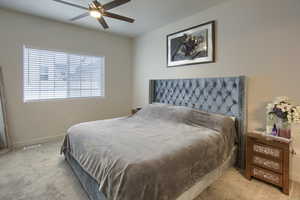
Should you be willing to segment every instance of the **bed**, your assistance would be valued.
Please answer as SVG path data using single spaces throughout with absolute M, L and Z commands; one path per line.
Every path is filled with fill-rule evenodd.
M 243 167 L 244 158 L 243 154 L 245 123 L 245 77 L 181 79 L 173 80 L 150 80 L 149 104 L 135 115 L 121 118 L 82 123 L 71 127 L 63 143 L 62 150 L 68 162 L 91 200 L 189 200 L 194 199 L 202 191 L 214 181 L 229 167 L 236 163 L 238 167 Z

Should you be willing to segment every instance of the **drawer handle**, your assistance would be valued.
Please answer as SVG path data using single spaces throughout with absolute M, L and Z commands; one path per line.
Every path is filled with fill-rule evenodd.
M 269 147 L 262 146 L 260 145 L 254 144 L 253 147 L 254 152 L 262 153 L 263 154 L 267 155 L 271 155 L 271 156 L 279 158 L 280 156 L 280 150 Z
M 273 161 L 263 158 L 256 156 L 253 157 L 253 162 L 256 164 L 260 165 L 265 166 L 272 169 L 279 170 L 280 168 L 280 163 Z
M 274 175 L 273 175 L 262 170 L 261 170 L 254 168 L 253 171 L 254 176 L 259 176 L 271 181 L 276 182 L 274 183 L 279 183 L 280 179 L 278 176 Z

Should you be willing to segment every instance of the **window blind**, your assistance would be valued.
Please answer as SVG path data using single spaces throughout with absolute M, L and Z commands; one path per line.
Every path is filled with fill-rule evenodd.
M 104 81 L 105 75 L 104 57 L 99 57 L 79 55 L 71 54 L 63 52 L 35 49 L 24 47 L 24 60 L 23 64 L 24 76 L 24 101 L 55 99 L 86 97 L 100 97 L 104 96 Z

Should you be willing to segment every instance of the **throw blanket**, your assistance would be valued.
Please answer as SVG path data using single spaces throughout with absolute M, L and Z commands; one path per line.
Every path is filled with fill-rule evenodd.
M 175 199 L 182 193 L 187 190 L 204 175 L 216 168 L 226 159 L 234 144 L 235 134 L 235 130 L 234 121 L 229 117 L 197 111 L 189 108 L 159 104 L 148 105 L 136 114 L 130 117 L 82 123 L 71 127 L 69 130 L 62 147 L 62 152 L 69 152 L 78 162 L 84 170 L 98 182 L 99 186 L 99 190 L 105 194 L 107 200 L 170 200 Z

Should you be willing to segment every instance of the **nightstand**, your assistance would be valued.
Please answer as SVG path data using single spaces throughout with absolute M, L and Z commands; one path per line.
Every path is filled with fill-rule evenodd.
M 289 194 L 289 166 L 290 144 L 290 140 L 281 140 L 280 138 L 270 137 L 264 135 L 253 133 L 247 133 L 246 160 L 246 176 L 249 180 L 253 177 L 264 181 L 280 187 L 285 194 Z
M 138 111 L 142 109 L 143 108 L 138 107 L 140 108 L 135 108 L 131 110 L 132 115 L 133 115 L 138 112 Z

